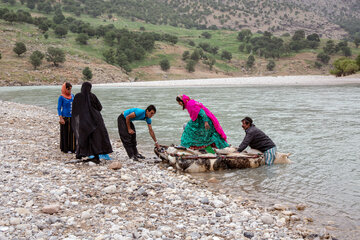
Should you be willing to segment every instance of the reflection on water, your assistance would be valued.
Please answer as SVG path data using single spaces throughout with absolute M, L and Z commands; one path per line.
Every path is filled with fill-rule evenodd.
M 350 239 L 359 234 L 360 216 L 360 172 L 359 168 L 360 126 L 360 86 L 270 87 L 162 88 L 133 88 L 94 86 L 93 91 L 98 97 L 103 105 L 102 113 L 112 139 L 118 139 L 116 119 L 121 112 L 132 107 L 146 108 L 148 104 L 155 104 L 158 110 L 153 119 L 153 128 L 161 144 L 179 144 L 183 124 L 189 120 L 188 114 L 176 103 L 175 98 L 179 93 L 184 93 L 202 102 L 216 115 L 223 127 L 231 144 L 238 145 L 244 136 L 240 121 L 245 116 L 251 116 L 258 127 L 266 132 L 276 143 L 279 151 L 292 153 L 291 159 L 294 163 L 290 165 L 280 165 L 250 169 L 203 174 L 196 174 L 197 178 L 206 179 L 214 176 L 220 180 L 220 186 L 233 195 L 245 195 L 263 202 L 305 203 L 309 206 L 307 210 L 317 222 L 326 224 L 327 221 L 335 221 L 339 229 L 336 234 L 345 239 Z M 43 106 L 56 113 L 57 98 L 60 92 L 60 87 L 13 87 L 9 88 L 0 88 L 0 99 Z M 144 122 L 136 122 L 139 147 L 144 151 L 152 152 L 153 143 Z M 79 87 L 73 87 L 73 93 L 79 92 Z

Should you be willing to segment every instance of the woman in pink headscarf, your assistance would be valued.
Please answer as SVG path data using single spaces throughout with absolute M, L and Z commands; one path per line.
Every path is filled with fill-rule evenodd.
M 185 95 L 179 95 L 176 99 L 179 105 L 181 105 L 183 109 L 187 109 L 190 116 L 191 120 L 187 123 L 181 138 L 181 146 L 189 148 L 197 149 L 201 149 L 205 148 L 207 152 L 215 153 L 211 147 L 215 147 L 220 149 L 230 146 L 226 141 L 227 138 L 220 124 L 217 119 L 203 104 L 192 99 Z

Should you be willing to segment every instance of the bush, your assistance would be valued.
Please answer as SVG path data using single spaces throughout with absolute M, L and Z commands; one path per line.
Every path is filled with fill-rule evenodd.
M 319 69 L 323 66 L 322 65 L 321 63 L 316 61 L 314 65 L 314 66 Z
M 225 50 L 223 50 L 221 54 L 221 58 L 224 59 L 229 60 L 229 62 L 232 58 L 232 54 L 229 52 Z
M 91 80 L 93 76 L 92 72 L 89 67 L 85 67 L 82 72 L 83 75 L 86 80 Z
M 48 39 L 49 36 L 47 32 L 44 33 L 44 38 L 47 39 Z
M 339 59 L 335 60 L 333 64 L 334 68 L 330 70 L 330 73 L 339 77 L 340 76 L 344 76 L 352 74 L 359 70 L 359 66 L 356 61 L 348 58 L 341 58 Z
M 252 68 L 255 62 L 255 59 L 253 55 L 250 55 L 247 60 L 246 64 L 247 68 Z
M 67 36 L 68 31 L 67 27 L 64 25 L 57 25 L 54 30 L 54 32 L 56 35 L 56 36 L 60 38 L 65 36 L 66 34 Z
M 164 59 L 160 61 L 160 66 L 163 71 L 166 71 L 170 69 L 170 63 L 168 59 Z
M 342 48 L 342 53 L 343 51 L 344 56 L 349 57 L 352 55 L 351 49 L 347 46 L 346 46 Z
M 195 70 L 196 61 L 190 59 L 190 60 L 187 61 L 186 67 L 185 67 L 188 72 L 194 72 Z
M 78 35 L 76 39 L 76 42 L 80 43 L 78 44 L 86 45 L 89 38 L 87 34 L 83 33 L 82 33 Z
M 36 71 L 37 67 L 41 65 L 42 63 L 43 57 L 44 59 L 44 54 L 41 52 L 36 50 L 36 51 L 33 52 L 30 57 L 30 62 L 33 66 Z
M 58 48 L 53 47 L 49 47 L 47 50 L 46 56 L 46 60 L 53 63 L 53 65 L 57 67 L 59 64 L 65 62 L 65 55 L 64 51 Z
M 190 59 L 191 59 L 197 62 L 201 58 L 200 51 L 197 49 L 196 48 L 192 54 L 191 53 Z
M 357 60 L 355 60 L 358 66 L 360 67 L 360 54 L 359 54 L 356 59 Z
M 191 46 L 195 46 L 195 42 L 191 40 L 189 40 L 188 44 Z
M 270 60 L 267 65 L 267 70 L 272 71 L 274 70 L 275 66 L 275 62 L 272 60 Z
M 211 38 L 211 34 L 208 32 L 204 32 L 201 34 L 204 38 L 209 39 Z
M 204 64 L 209 66 L 209 69 L 212 70 L 213 66 L 214 64 L 215 66 L 216 60 L 213 56 L 209 55 L 208 55 L 206 56 L 205 57 L 203 61 Z
M 2 59 L 2 55 L 0 51 L 0 59 Z
M 330 56 L 323 52 L 319 53 L 317 56 L 317 60 L 318 60 L 325 64 L 329 64 L 328 63 L 330 59 Z
M 182 55 L 182 60 L 185 61 L 190 58 L 190 55 L 189 51 L 184 51 Z
M 27 51 L 25 44 L 22 42 L 16 42 L 15 47 L 13 49 L 14 52 L 19 56 Z

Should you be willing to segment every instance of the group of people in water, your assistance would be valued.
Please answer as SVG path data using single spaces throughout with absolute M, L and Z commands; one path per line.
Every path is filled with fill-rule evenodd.
M 76 158 L 80 159 L 84 157 L 95 156 L 88 160 L 99 164 L 100 160 L 99 156 L 108 154 L 112 152 L 112 148 L 107 130 L 101 114 L 102 106 L 96 95 L 91 92 L 91 82 L 84 82 L 81 88 L 81 92 L 74 96 L 71 92 L 73 86 L 67 82 L 62 85 L 61 94 L 58 100 L 58 111 L 60 127 L 60 148 L 62 152 L 69 153 L 76 153 Z M 190 116 L 189 122 L 184 126 L 184 130 L 181 139 L 181 146 L 194 149 L 203 149 L 209 153 L 215 153 L 214 148 L 222 149 L 228 147 L 227 137 L 215 115 L 201 103 L 196 101 L 185 95 L 178 95 L 176 100 L 183 110 L 187 110 Z M 121 113 L 117 120 L 119 136 L 127 153 L 128 157 L 136 161 L 146 158 L 137 151 L 136 131 L 133 121 L 145 121 L 148 127 L 149 133 L 153 140 L 156 148 L 160 147 L 152 127 L 152 118 L 156 113 L 156 107 L 150 104 L 146 109 L 134 108 L 128 109 Z M 275 158 L 276 146 L 270 138 L 253 124 L 253 120 L 249 117 L 245 117 L 242 121 L 242 126 L 247 134 L 237 150 L 241 152 L 249 146 L 264 153 L 265 163 L 272 166 Z

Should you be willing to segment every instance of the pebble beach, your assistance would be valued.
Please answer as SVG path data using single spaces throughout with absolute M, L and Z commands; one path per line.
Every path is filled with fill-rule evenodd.
M 40 107 L 0 101 L 0 166 L 1 176 L 0 187 L 1 191 L 0 204 L 0 239 L 48 239 L 52 240 L 63 239 L 182 239 L 292 239 L 337 239 L 324 230 L 312 230 L 312 219 L 300 214 L 305 207 L 300 203 L 295 206 L 288 206 L 284 203 L 275 202 L 269 207 L 261 206 L 255 201 L 239 197 L 232 197 L 219 190 L 211 187 L 216 183 L 216 178 L 209 182 L 201 182 L 190 175 L 178 172 L 162 163 L 153 154 L 140 162 L 135 162 L 128 159 L 119 139 L 111 139 L 114 151 L 111 155 L 112 161 L 103 160 L 99 166 L 91 163 L 65 163 L 75 159 L 75 155 L 61 153 L 59 146 L 59 130 L 58 117 L 49 111 Z

